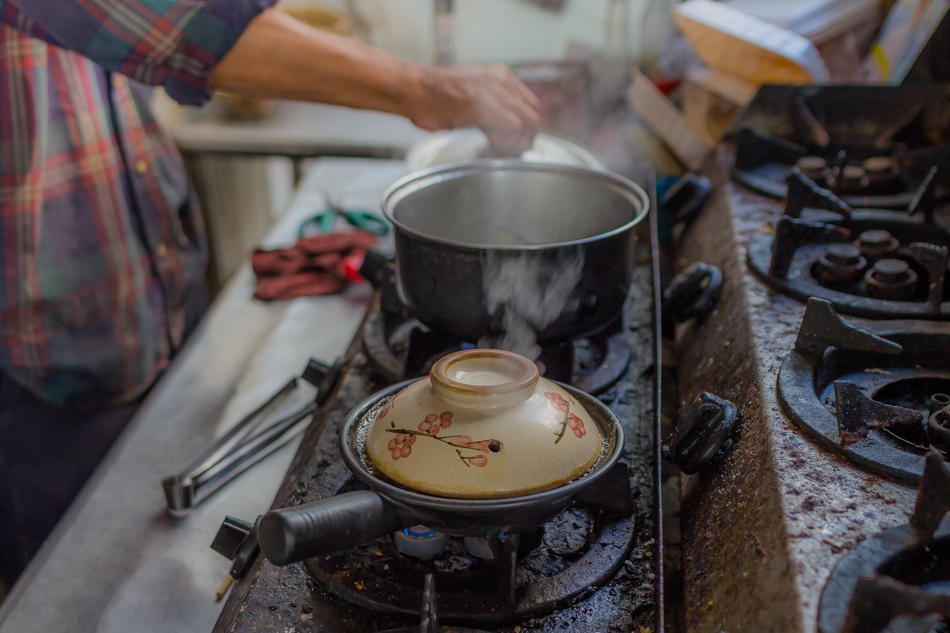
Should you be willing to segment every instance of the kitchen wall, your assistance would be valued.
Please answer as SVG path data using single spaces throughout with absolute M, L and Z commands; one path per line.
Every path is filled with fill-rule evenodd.
M 577 42 L 599 50 L 603 49 L 608 38 L 608 30 L 617 30 L 624 4 L 628 15 L 627 38 L 632 44 L 628 53 L 635 56 L 640 52 L 635 43 L 639 41 L 640 25 L 650 0 L 567 0 L 562 9 L 555 11 L 546 10 L 523 0 L 455 0 L 457 63 L 500 62 L 510 63 L 563 57 L 570 43 Z M 320 3 L 354 15 L 360 35 L 374 44 L 420 63 L 431 63 L 435 58 L 434 0 L 319 0 Z M 616 5 L 613 10 L 614 17 L 611 21 L 611 5 Z M 666 0 L 655 0 L 663 5 Z

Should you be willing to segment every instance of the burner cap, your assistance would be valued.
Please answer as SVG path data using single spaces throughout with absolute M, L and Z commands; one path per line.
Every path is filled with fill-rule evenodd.
M 897 162 L 895 158 L 884 156 L 878 156 L 866 159 L 862 164 L 863 168 L 868 175 L 889 174 L 897 170 Z
M 420 525 L 394 532 L 393 538 L 396 549 L 403 554 L 422 560 L 429 560 L 441 554 L 449 543 L 449 536 L 445 533 Z
M 817 156 L 806 156 L 801 158 L 796 162 L 796 166 L 802 171 L 811 170 L 819 170 L 827 167 L 827 163 L 825 159 Z
M 828 286 L 837 286 L 850 283 L 859 280 L 867 266 L 867 262 L 858 248 L 850 244 L 831 244 L 816 263 L 813 273 L 816 279 L 822 284 Z
M 878 247 L 889 244 L 893 236 L 887 230 L 869 230 L 862 232 L 859 236 L 859 240 L 862 247 Z
M 876 262 L 872 269 L 872 273 L 878 281 L 887 282 L 900 281 L 904 279 L 909 271 L 909 266 L 905 261 L 894 259 L 885 259 Z
M 883 259 L 876 262 L 872 268 L 865 274 L 865 283 L 868 296 L 880 299 L 895 301 L 909 301 L 913 299 L 917 285 L 918 276 L 905 261 L 894 259 Z
M 861 254 L 859 249 L 849 244 L 834 244 L 828 247 L 827 256 L 828 260 L 836 264 L 847 265 L 854 265 L 860 262 Z

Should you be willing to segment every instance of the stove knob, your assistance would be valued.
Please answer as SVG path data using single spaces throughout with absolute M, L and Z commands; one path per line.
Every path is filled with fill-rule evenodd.
M 694 318 L 703 319 L 713 310 L 721 295 L 723 275 L 719 268 L 702 262 L 696 262 L 676 276 L 669 284 L 663 294 L 662 312 L 665 318 L 670 318 L 679 324 Z
M 664 448 L 664 456 L 670 461 L 678 465 L 682 471 L 688 474 L 694 474 L 712 466 L 732 447 L 731 435 L 738 415 L 737 408 L 733 403 L 704 391 L 682 413 L 678 424 L 674 430 L 669 445 Z

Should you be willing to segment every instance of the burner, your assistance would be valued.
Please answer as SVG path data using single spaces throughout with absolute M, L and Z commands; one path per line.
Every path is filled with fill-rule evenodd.
M 867 151 L 855 148 L 820 148 L 821 155 L 808 154 L 805 147 L 744 127 L 737 136 L 736 162 L 733 175 L 738 182 L 760 193 L 777 198 L 784 198 L 788 192 L 787 177 L 793 168 L 812 180 L 842 196 L 849 205 L 891 209 L 908 207 L 927 172 L 921 173 L 919 165 L 915 171 L 901 170 L 896 156 L 874 156 L 863 158 Z M 945 197 L 949 191 L 941 186 L 938 197 Z
M 445 550 L 449 543 L 449 535 L 420 525 L 404 529 L 393 534 L 394 547 L 402 554 L 421 560 L 430 560 L 438 556 Z
M 928 455 L 914 511 L 908 524 L 887 530 L 863 542 L 838 562 L 822 592 L 818 614 L 819 633 L 919 633 L 946 632 L 948 624 L 944 618 L 950 617 L 950 519 L 943 519 L 950 506 L 950 471 L 939 454 L 932 450 Z
M 630 516 L 631 507 L 611 507 L 615 499 L 630 496 L 616 493 L 617 487 L 629 483 L 627 467 L 623 465 L 605 477 L 610 480 L 586 503 L 579 502 L 536 531 L 502 538 L 486 539 L 455 537 L 415 527 L 343 552 L 305 561 L 306 567 L 327 591 L 360 607 L 393 616 L 415 615 L 427 574 L 435 574 L 441 617 L 451 623 L 481 626 L 502 624 L 548 613 L 589 593 L 611 579 L 629 555 L 635 534 L 636 520 Z M 334 494 L 362 488 L 353 478 L 343 478 L 339 489 L 329 491 Z M 420 546 L 410 541 L 411 556 L 403 555 L 412 536 L 427 542 Z
M 869 322 L 861 329 L 845 324 L 827 301 L 814 298 L 809 301 L 794 350 L 783 363 L 778 380 L 779 400 L 785 411 L 798 425 L 823 446 L 872 471 L 903 482 L 916 484 L 923 472 L 924 456 L 928 446 L 935 443 L 927 429 L 929 419 L 939 426 L 944 419 L 931 416 L 932 409 L 950 398 L 950 358 L 935 352 L 950 347 L 950 325 L 931 321 L 891 321 Z
M 848 205 L 898 210 L 909 205 L 931 167 L 937 165 L 943 171 L 950 169 L 950 145 L 946 144 L 945 121 L 948 105 L 945 93 L 938 89 L 864 87 L 827 88 L 797 87 L 769 87 L 759 92 L 739 122 L 733 178 L 748 188 L 772 197 L 784 198 L 788 190 L 786 179 L 791 169 L 796 168 L 808 178 L 840 195 Z M 950 195 L 950 182 L 942 175 L 938 197 Z
M 435 361 L 449 353 L 474 347 L 472 343 L 461 341 L 451 335 L 431 330 L 413 318 L 378 310 L 368 321 L 363 332 L 363 346 L 376 370 L 388 380 L 394 382 L 428 373 Z M 620 330 L 620 318 L 612 326 L 598 334 L 543 346 L 537 361 L 542 374 L 547 378 L 571 384 L 592 395 L 599 395 L 615 384 L 626 371 L 631 359 L 631 351 L 625 335 Z
M 842 313 L 875 318 L 895 318 L 950 319 L 950 297 L 944 296 L 950 229 L 933 221 L 933 171 L 915 196 L 915 203 L 905 212 L 876 209 L 854 209 L 841 199 L 807 178 L 796 168 L 789 177 L 789 192 L 785 214 L 777 223 L 774 231 L 760 232 L 750 239 L 747 255 L 749 267 L 770 286 L 801 301 L 814 296 L 831 302 Z
M 865 172 L 867 181 L 865 186 L 869 194 L 877 196 L 891 194 L 899 191 L 902 185 L 898 162 L 895 158 L 888 156 L 877 156 L 866 159 L 861 165 Z

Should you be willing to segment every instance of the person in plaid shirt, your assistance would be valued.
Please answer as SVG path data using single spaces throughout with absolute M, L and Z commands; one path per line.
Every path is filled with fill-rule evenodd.
M 0 0 L 0 349 L 0 577 L 9 584 L 18 576 L 181 344 L 202 310 L 205 249 L 201 218 L 177 151 L 149 111 L 146 84 L 163 87 L 180 104 L 202 105 L 214 87 L 249 96 L 310 100 L 397 113 L 430 130 L 478 124 L 501 152 L 515 153 L 528 147 L 540 124 L 540 102 L 502 66 L 427 68 L 400 59 L 355 40 L 315 30 L 270 7 L 274 0 Z

